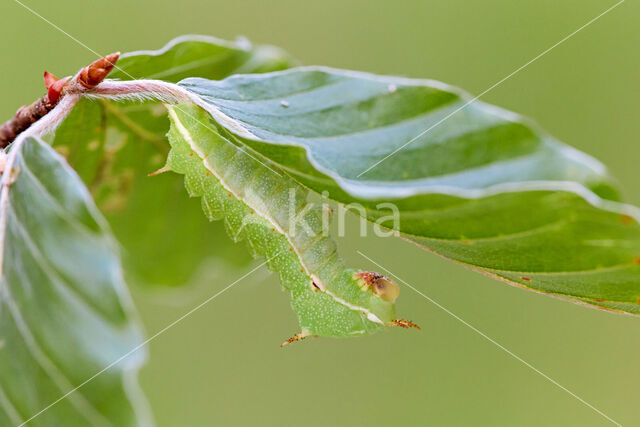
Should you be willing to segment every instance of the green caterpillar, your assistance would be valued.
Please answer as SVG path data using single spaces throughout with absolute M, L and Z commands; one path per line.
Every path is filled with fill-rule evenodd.
M 324 210 L 307 201 L 309 192 L 290 178 L 261 163 L 243 147 L 234 145 L 224 130 L 211 121 L 209 114 L 193 104 L 168 106 L 171 127 L 168 135 L 171 146 L 166 169 L 185 175 L 185 186 L 191 196 L 201 197 L 203 209 L 210 220 L 223 219 L 230 235 L 235 241 L 246 240 L 253 255 L 265 257 L 268 268 L 279 273 L 282 285 L 291 294 L 291 304 L 299 319 L 301 331 L 282 345 L 309 336 L 345 337 L 371 334 L 391 325 L 406 327 L 415 325 L 408 321 L 395 319 L 394 302 L 399 293 L 398 286 L 389 279 L 376 273 L 346 268 L 337 252 L 335 243 L 327 234 L 322 225 L 327 223 Z

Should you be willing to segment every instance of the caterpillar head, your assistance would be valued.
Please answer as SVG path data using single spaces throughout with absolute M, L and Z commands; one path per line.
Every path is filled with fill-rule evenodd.
M 356 274 L 356 278 L 360 279 L 362 289 L 372 289 L 373 294 L 385 301 L 392 303 L 395 301 L 399 294 L 399 287 L 390 279 L 378 273 L 370 271 L 363 271 Z
M 370 271 L 361 271 L 354 274 L 362 291 L 366 292 L 370 295 L 368 299 L 371 312 L 382 322 L 386 325 L 391 325 L 395 316 L 395 301 L 399 294 L 399 287 L 390 279 L 378 273 Z

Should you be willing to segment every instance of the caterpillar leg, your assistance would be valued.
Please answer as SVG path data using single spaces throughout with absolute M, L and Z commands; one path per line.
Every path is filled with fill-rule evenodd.
M 419 330 L 421 330 L 421 328 L 416 324 L 408 320 L 402 319 L 397 319 L 392 321 L 392 324 L 407 329 L 410 327 L 415 328 Z
M 296 341 L 299 341 L 304 339 L 309 335 L 305 335 L 302 333 L 297 333 L 292 337 L 288 339 L 281 344 L 281 347 L 285 347 L 284 346 Z
M 166 165 L 157 170 L 148 174 L 147 176 L 150 177 L 156 176 L 166 172 L 168 172 L 172 170 Z
M 300 341 L 310 336 L 308 331 L 304 330 L 301 332 L 296 334 L 292 337 L 282 343 L 281 346 L 282 347 L 293 342 Z M 318 335 L 313 335 L 314 339 Z

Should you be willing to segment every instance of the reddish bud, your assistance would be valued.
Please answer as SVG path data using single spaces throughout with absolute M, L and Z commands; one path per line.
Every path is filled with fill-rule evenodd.
M 51 86 L 51 85 L 55 83 L 59 79 L 56 76 L 51 73 L 50 73 L 47 71 L 45 71 L 44 74 L 44 80 L 45 86 L 48 90 Z
M 120 51 L 106 56 L 94 62 L 81 70 L 78 78 L 78 82 L 87 89 L 93 88 L 103 81 L 112 70 L 120 55 Z
M 48 87 L 48 91 L 47 95 L 50 103 L 55 104 L 59 100 L 62 90 L 68 81 L 72 77 L 65 77 L 65 78 L 58 80 L 54 82 Z

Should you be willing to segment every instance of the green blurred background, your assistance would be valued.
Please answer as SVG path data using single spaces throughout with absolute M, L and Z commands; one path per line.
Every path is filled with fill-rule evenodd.
M 427 300 L 404 287 L 398 305 L 399 314 L 422 325 L 423 331 L 393 330 L 366 338 L 340 340 L 316 339 L 280 349 L 278 344 L 297 331 L 297 321 L 276 278 L 261 269 L 150 343 L 150 356 L 140 378 L 159 426 L 251 425 L 608 425 L 606 419 Z M 159 48 L 172 37 L 186 33 L 209 34 L 229 39 L 244 35 L 254 42 L 280 45 L 306 64 L 319 64 L 390 74 L 439 79 L 478 94 L 615 3 L 603 0 L 465 1 L 243 1 L 149 0 L 61 1 L 20 0 L 85 44 L 99 53 Z M 340 240 L 342 254 L 353 267 L 374 268 L 356 252 L 357 248 L 618 422 L 627 425 L 640 425 L 638 412 L 640 375 L 640 319 L 600 312 L 513 288 L 466 270 L 395 238 L 360 238 L 354 217 L 350 233 Z M 640 205 L 640 194 L 635 185 L 640 174 L 639 118 L 640 4 L 629 0 L 484 96 L 484 100 L 529 116 L 558 138 L 603 160 L 619 180 L 627 200 Z M 71 74 L 96 58 L 91 52 L 11 0 L 1 0 L 0 48 L 2 53 L 0 119 L 9 118 L 17 107 L 42 95 L 41 73 L 45 68 L 59 75 Z M 250 270 L 220 266 L 204 282 L 184 288 L 159 292 L 132 286 L 132 292 L 149 336 Z M 185 199 L 196 210 L 199 203 Z

